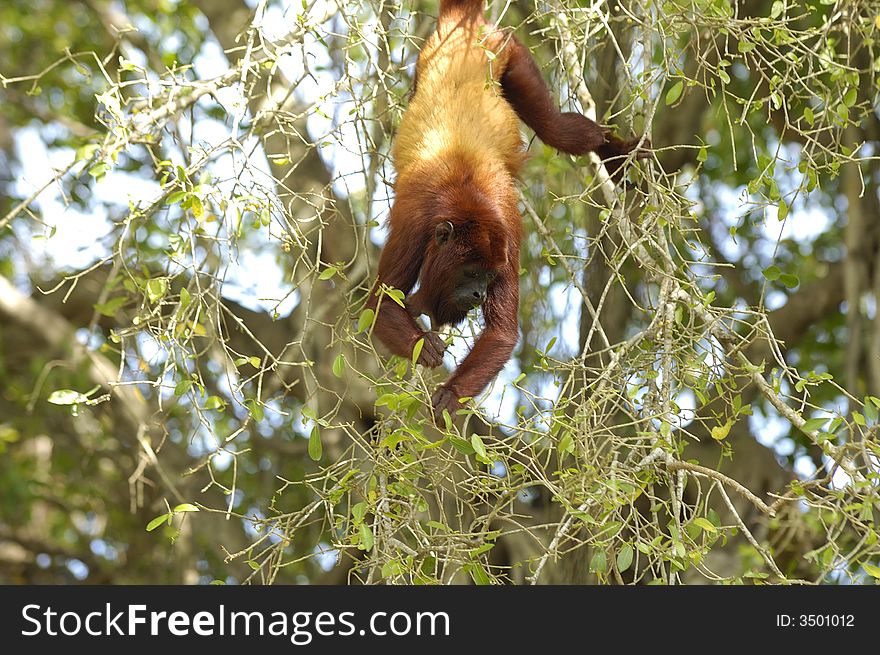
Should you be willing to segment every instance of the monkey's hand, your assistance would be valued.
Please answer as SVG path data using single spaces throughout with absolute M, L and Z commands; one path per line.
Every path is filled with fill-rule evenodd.
M 632 153 L 636 160 L 652 157 L 651 143 L 646 137 L 640 147 L 641 137 L 625 140 L 613 134 L 609 129 L 604 130 L 605 142 L 597 151 L 613 181 L 619 183 L 623 174 L 622 166 L 626 158 Z
M 463 406 L 459 400 L 459 396 L 458 392 L 443 385 L 437 389 L 432 398 L 432 403 L 435 422 L 439 425 L 443 425 L 443 409 L 447 410 L 452 418 L 455 416 L 455 412 Z
M 442 365 L 446 344 L 442 338 L 435 331 L 428 331 L 423 334 L 424 342 L 421 352 L 418 359 L 419 364 L 432 368 Z

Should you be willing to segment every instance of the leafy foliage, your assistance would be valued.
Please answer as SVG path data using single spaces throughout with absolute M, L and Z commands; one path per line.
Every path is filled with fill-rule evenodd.
M 513 361 L 483 398 L 437 427 L 426 409 L 439 378 L 417 365 L 421 342 L 410 358 L 386 357 L 372 347 L 373 310 L 364 309 L 392 191 L 391 141 L 410 88 L 408 73 L 437 7 L 415 3 L 260 3 L 255 15 L 242 0 L 38 2 L 11 1 L 0 10 L 0 155 L 11 172 L 0 185 L 0 580 L 119 582 L 502 582 L 717 583 L 863 582 L 879 578 L 880 326 L 876 318 L 878 215 L 877 6 L 861 0 L 670 0 L 544 3 L 489 3 L 492 16 L 532 46 L 562 104 L 592 110 L 622 133 L 649 133 L 656 160 L 630 167 L 628 188 L 615 189 L 592 161 L 568 159 L 534 141 L 521 186 L 526 233 L 521 274 L 522 335 Z M 457 357 L 481 326 L 477 318 L 445 335 Z M 406 303 L 401 291 L 385 288 L 381 302 Z

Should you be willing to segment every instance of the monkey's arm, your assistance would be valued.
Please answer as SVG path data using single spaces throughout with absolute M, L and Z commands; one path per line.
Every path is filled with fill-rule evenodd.
M 425 341 L 418 362 L 424 366 L 435 367 L 441 366 L 446 343 L 434 332 L 422 330 L 407 310 L 396 303 L 391 297 L 381 294 L 382 283 L 408 294 L 418 278 L 424 245 L 411 241 L 407 244 L 407 239 L 399 234 L 392 232 L 381 254 L 377 281 L 370 293 L 367 306 L 377 311 L 374 327 L 374 332 L 392 353 L 405 357 L 411 357 L 416 342 L 423 337 Z
M 448 381 L 437 389 L 432 399 L 435 419 L 439 424 L 444 408 L 452 414 L 461 407 L 459 398 L 477 396 L 501 370 L 509 359 L 518 339 L 518 305 L 519 289 L 518 256 L 505 269 L 490 289 L 488 298 L 483 307 L 485 327 L 471 350 Z
M 579 155 L 595 150 L 605 164 L 613 179 L 618 180 L 621 175 L 620 167 L 625 156 L 638 146 L 639 138 L 624 140 L 577 112 L 560 112 L 531 54 L 517 39 L 512 38 L 505 46 L 507 64 L 501 78 L 503 95 L 515 110 L 522 121 L 532 128 L 543 142 L 563 152 Z M 649 157 L 650 144 L 646 140 L 645 149 L 639 149 L 636 154 L 637 159 Z

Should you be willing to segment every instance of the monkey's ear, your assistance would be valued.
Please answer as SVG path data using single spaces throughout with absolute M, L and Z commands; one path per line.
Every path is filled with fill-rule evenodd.
M 454 228 L 452 223 L 448 221 L 445 221 L 438 224 L 435 229 L 435 240 L 438 245 L 442 245 L 448 242 L 452 237 L 454 232 Z

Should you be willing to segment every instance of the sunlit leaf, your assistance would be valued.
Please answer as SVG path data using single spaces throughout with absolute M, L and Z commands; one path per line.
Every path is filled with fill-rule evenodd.
M 698 517 L 693 520 L 694 525 L 696 525 L 706 532 L 712 533 L 716 533 L 718 529 L 712 522 L 707 519 L 702 517 Z
M 733 422 L 729 420 L 724 424 L 715 426 L 711 428 L 711 436 L 714 440 L 719 441 L 726 439 L 729 434 L 731 428 L 733 424 Z
M 85 402 L 89 399 L 83 394 L 70 389 L 64 389 L 52 392 L 48 398 L 48 402 L 57 405 L 71 405 Z
M 169 521 L 172 514 L 166 513 L 156 517 L 149 522 L 146 527 L 146 531 L 150 532 L 156 529 L 161 525 L 167 521 Z

